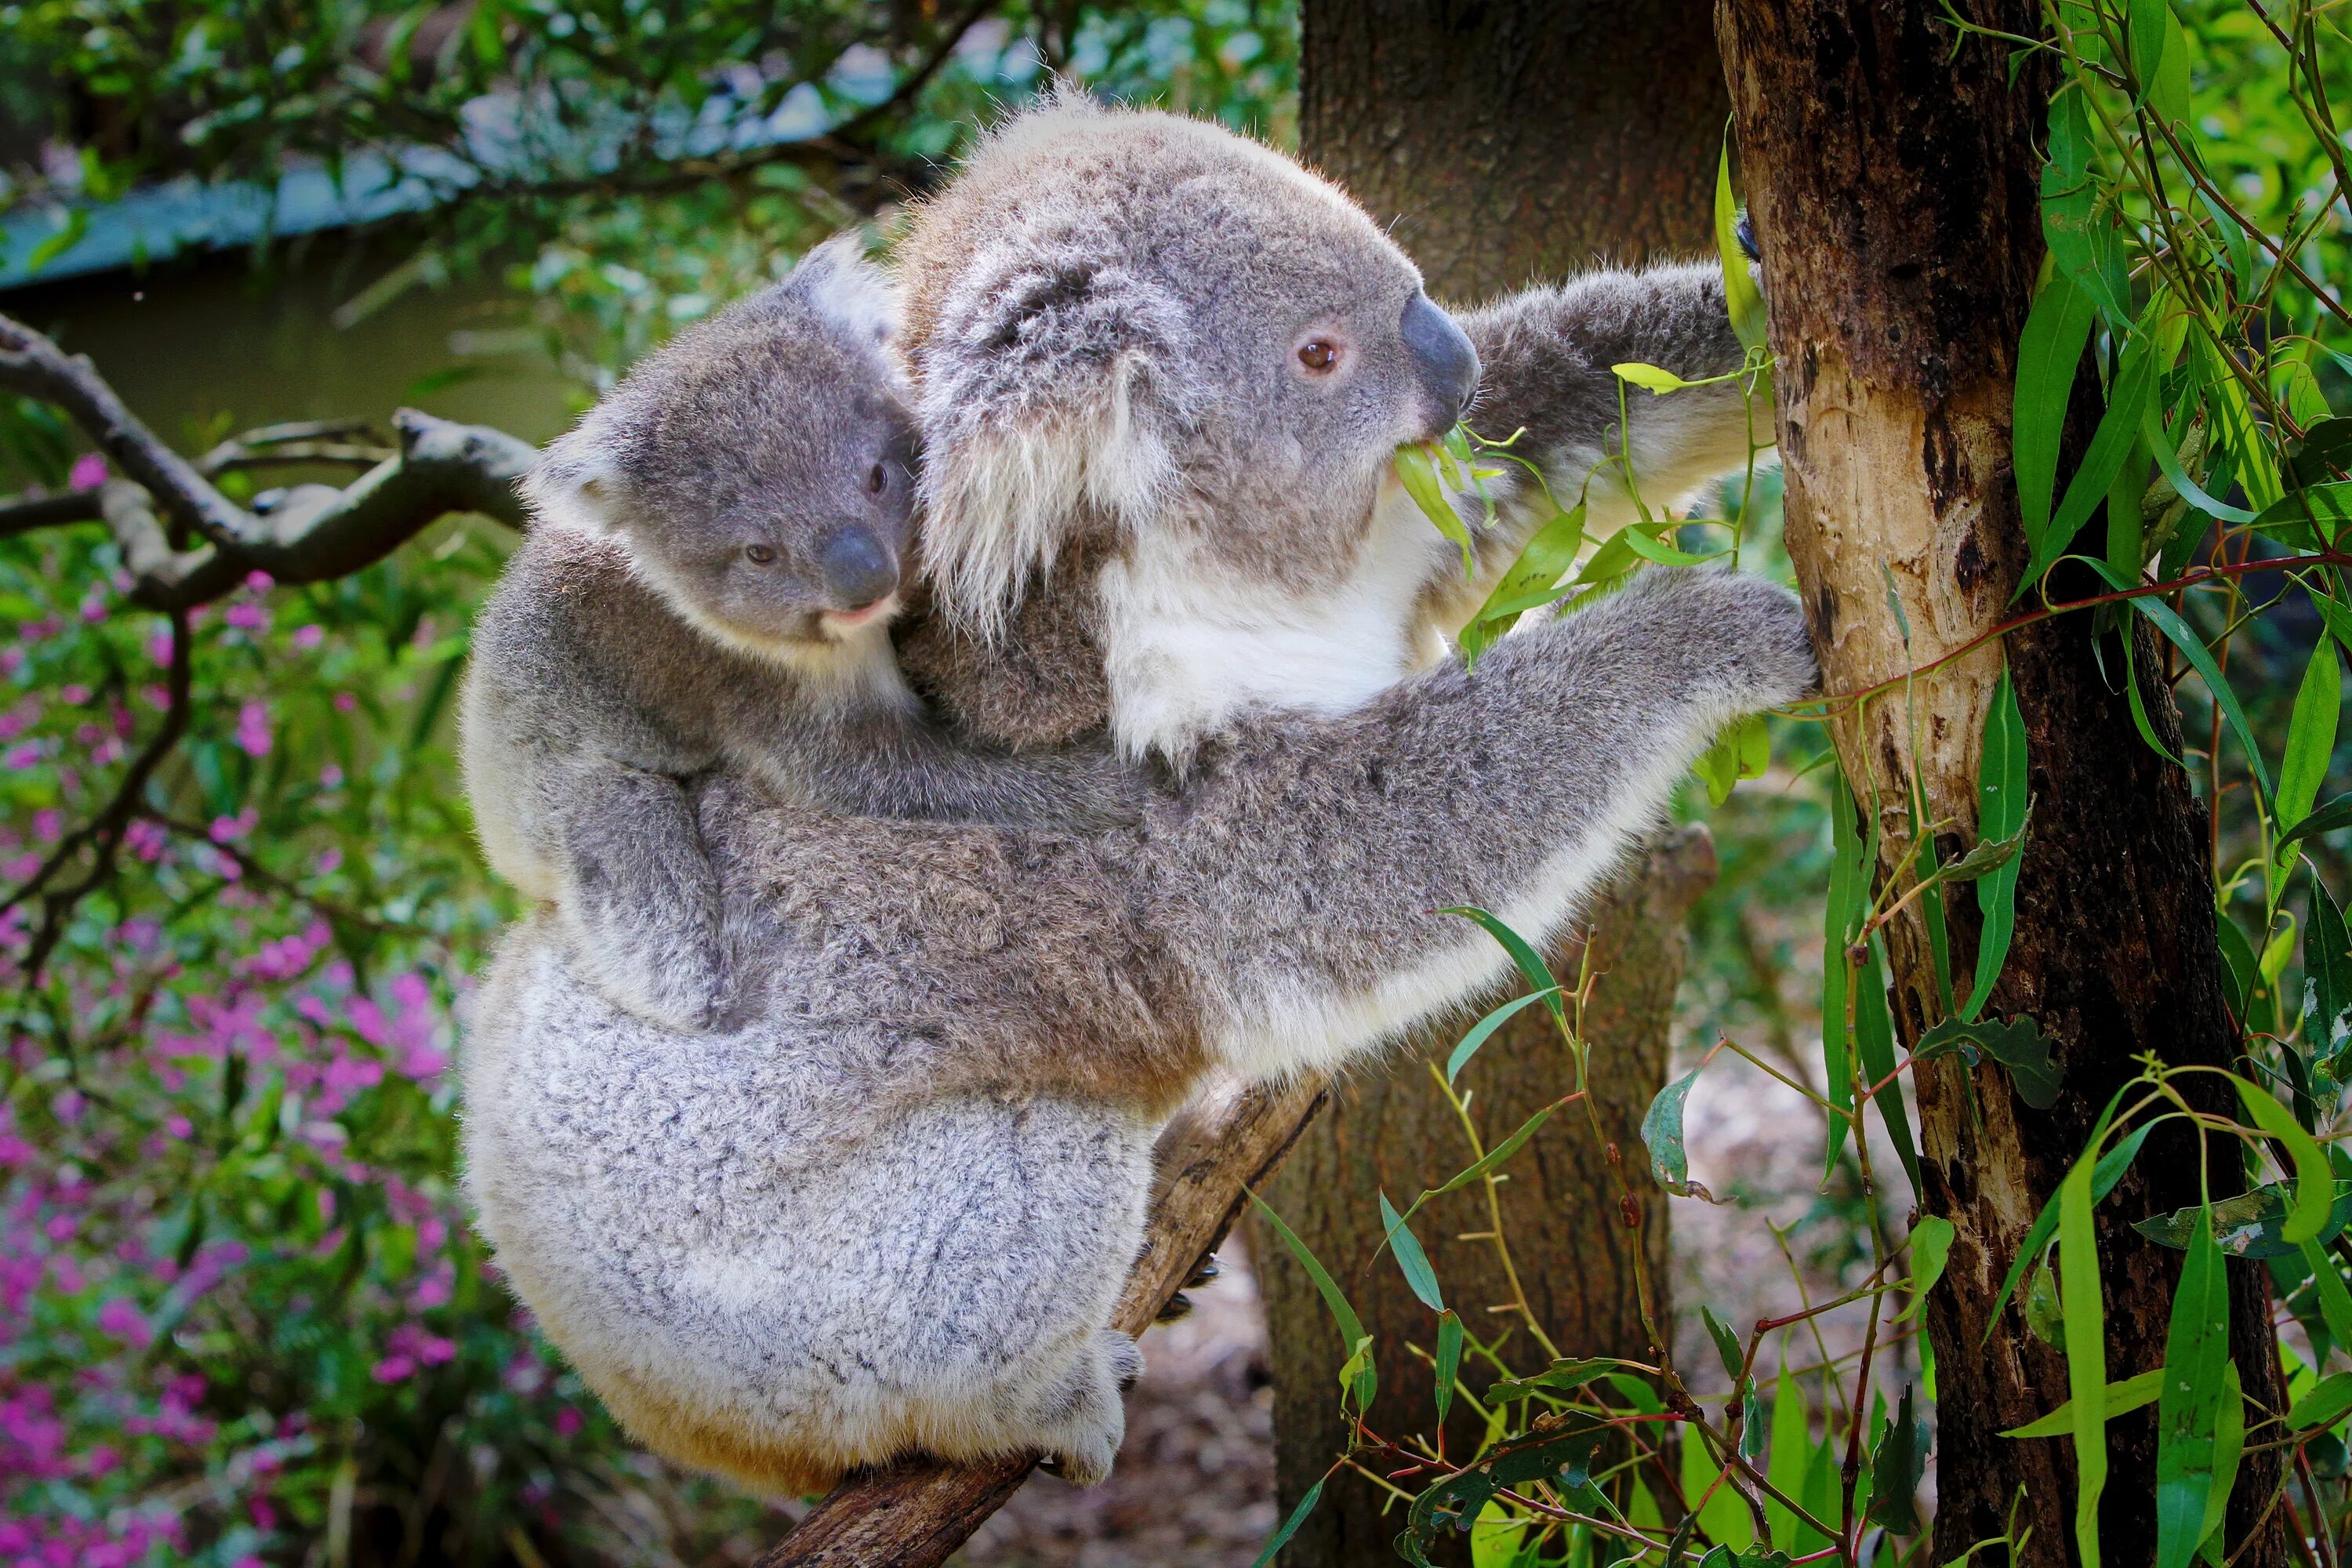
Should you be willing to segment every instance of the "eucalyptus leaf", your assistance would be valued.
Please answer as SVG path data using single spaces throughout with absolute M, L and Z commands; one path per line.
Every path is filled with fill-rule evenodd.
M 1932 1439 L 1931 1424 L 1915 1414 L 1913 1388 L 1906 1384 L 1895 1418 L 1889 1422 L 1871 1455 L 1871 1500 L 1864 1519 L 1899 1535 L 1916 1535 L 1923 1527 L 1915 1503 Z
M 2106 1385 L 2103 1405 L 2105 1419 L 2112 1419 L 2157 1402 L 2162 1394 L 2164 1374 L 2160 1368 Z M 2074 1429 L 2074 1403 L 2071 1399 L 2035 1421 L 1999 1433 L 2001 1436 L 2019 1439 L 2069 1436 Z
M 1914 1059 L 1929 1060 L 1950 1054 L 1960 1054 L 1973 1065 L 1980 1053 L 2007 1068 L 2019 1098 L 2036 1110 L 2048 1110 L 2057 1102 L 2062 1075 L 2051 1059 L 2050 1043 L 2032 1018 L 2021 1016 L 2006 1021 L 1947 1019 L 1927 1028 L 1913 1049 Z
M 2230 1312 L 2223 1255 L 2216 1244 L 2209 1214 L 2200 1207 L 2196 1215 L 2186 1259 L 2175 1289 L 2166 1340 L 2158 1408 L 2156 1471 L 2157 1542 L 2156 1568 L 2187 1568 L 2204 1535 L 2203 1521 L 2214 1476 L 2215 1434 L 2226 1392 Z
M 2292 1189 L 2284 1184 L 2269 1184 L 2211 1204 L 2211 1224 L 2216 1247 L 2227 1256 L 2254 1260 L 2295 1255 L 2300 1245 L 2284 1237 L 2284 1228 L 2291 1204 Z M 2203 1205 L 2136 1221 L 2132 1228 L 2158 1244 L 2180 1250 L 2188 1248 Z M 2352 1222 L 2352 1180 L 2339 1179 L 2335 1183 L 2336 1197 L 2329 1217 L 2314 1240 L 2324 1242 L 2332 1238 Z
M 1421 1244 L 1382 1191 L 1377 1194 L 1386 1238 L 1410 1287 L 1418 1299 L 1433 1311 L 1443 1312 L 1446 1310 L 1434 1272 Z
M 2003 837 L 2023 831 L 2030 811 L 2027 742 L 2011 673 L 2005 663 L 1984 721 L 1979 776 L 1979 832 L 1980 837 Z M 1976 891 L 1982 918 L 1971 990 L 1959 1016 L 1971 1021 L 1980 1015 L 2000 973 L 2013 933 L 2019 860 L 2011 859 L 1984 879 Z
M 1688 1166 L 1684 1136 L 1684 1111 L 1688 1092 L 1699 1075 L 1696 1068 L 1665 1085 L 1652 1100 L 1642 1123 L 1641 1134 L 1650 1155 L 1653 1173 L 1661 1187 L 1680 1196 L 1687 1193 Z

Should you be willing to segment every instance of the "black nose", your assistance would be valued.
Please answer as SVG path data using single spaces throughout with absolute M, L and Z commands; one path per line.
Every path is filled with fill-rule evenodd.
M 1417 292 L 1405 308 L 1400 323 L 1402 341 L 1412 356 L 1424 387 L 1449 423 L 1460 416 L 1475 393 L 1481 368 L 1475 350 L 1459 325 L 1424 295 Z
M 899 569 L 893 552 L 871 531 L 861 527 L 847 527 L 836 531 L 820 546 L 817 561 L 827 588 L 844 610 L 860 610 L 881 600 L 897 588 Z

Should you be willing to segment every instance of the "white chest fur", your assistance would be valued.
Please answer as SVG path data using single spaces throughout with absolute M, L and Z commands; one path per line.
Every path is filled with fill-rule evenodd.
M 1391 482 L 1384 486 L 1370 528 L 1349 562 L 1323 583 L 1307 590 L 1244 576 L 1193 540 L 1151 535 L 1104 567 L 1098 581 L 1114 739 L 1133 758 L 1153 752 L 1178 761 L 1201 739 L 1242 712 L 1265 707 L 1336 714 L 1355 709 L 1404 676 L 1444 657 L 1444 646 L 1416 612 L 1423 590 L 1452 548 Z

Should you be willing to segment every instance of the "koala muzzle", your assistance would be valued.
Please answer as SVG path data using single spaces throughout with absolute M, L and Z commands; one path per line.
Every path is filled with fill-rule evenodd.
M 894 552 L 871 531 L 859 526 L 838 530 L 820 546 L 816 561 L 827 589 L 844 610 L 859 610 L 881 601 L 898 586 L 900 570 Z
M 1479 382 L 1481 366 L 1474 345 L 1459 325 L 1423 294 L 1416 293 L 1404 309 L 1401 322 L 1402 340 L 1413 360 L 1423 385 L 1445 423 L 1450 425 L 1465 411 Z

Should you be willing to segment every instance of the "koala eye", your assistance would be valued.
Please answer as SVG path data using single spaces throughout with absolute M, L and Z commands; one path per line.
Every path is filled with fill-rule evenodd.
M 755 564 L 765 565 L 772 563 L 776 558 L 775 551 L 766 544 L 753 543 L 746 546 L 744 553 L 747 559 Z
M 1299 361 L 1310 373 L 1320 374 L 1328 373 L 1335 367 L 1339 358 L 1339 348 L 1327 340 L 1318 338 L 1302 344 L 1296 353 Z
M 866 478 L 866 487 L 869 494 L 879 496 L 887 487 L 888 477 L 887 468 L 884 462 L 876 462 Z

